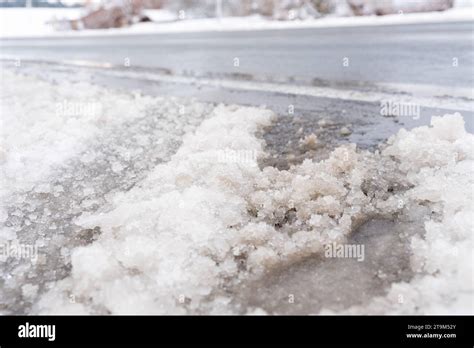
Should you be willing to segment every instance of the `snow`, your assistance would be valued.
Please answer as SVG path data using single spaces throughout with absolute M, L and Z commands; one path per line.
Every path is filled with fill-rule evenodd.
M 26 37 L 24 36 L 40 37 L 60 34 L 56 32 L 50 22 L 55 19 L 59 20 L 64 19 L 75 19 L 80 17 L 83 10 L 79 8 L 71 8 L 67 9 L 61 8 L 0 8 L 0 38 L 15 37 Z
M 260 16 L 211 18 L 172 21 L 173 17 L 166 11 L 149 10 L 151 17 L 156 18 L 158 22 L 138 23 L 129 27 L 115 29 L 71 31 L 54 31 L 52 27 L 46 23 L 54 17 L 59 18 L 79 18 L 79 9 L 0 9 L 0 20 L 1 24 L 0 38 L 40 37 L 49 36 L 133 35 L 140 34 L 218 31 L 241 31 L 290 29 L 363 26 L 394 25 L 422 23 L 430 23 L 468 21 L 474 21 L 473 7 L 460 6 L 449 10 L 441 12 L 411 13 L 376 16 L 346 17 L 328 16 L 317 19 L 286 21 L 272 21 Z
M 313 150 L 317 149 L 320 145 L 316 135 L 313 133 L 309 135 L 308 135 L 302 139 L 300 139 L 300 146 L 306 149 Z
M 360 151 L 354 143 L 338 147 L 323 161 L 307 160 L 286 170 L 259 166 L 259 160 L 267 156 L 261 135 L 276 119 L 269 109 L 227 105 L 213 106 L 196 102 L 143 96 L 136 93 L 127 94 L 83 83 L 58 82 L 54 84 L 4 71 L 2 80 L 13 89 L 2 89 L 2 172 L 8 183 L 4 186 L 2 201 L 10 207 L 0 215 L 6 223 L 0 233 L 0 241 L 34 241 L 43 251 L 37 265 L 13 261 L 0 275 L 5 284 L 0 290 L 3 309 L 14 304 L 6 302 L 13 298 L 32 304 L 31 313 L 161 314 L 244 313 L 252 314 L 267 312 L 243 300 L 235 302 L 236 294 L 231 291 L 275 271 L 323 254 L 325 245 L 345 242 L 363 222 L 380 216 L 394 220 L 407 216 L 424 222 L 425 235 L 412 235 L 410 244 L 412 279 L 393 283 L 388 293 L 362 305 L 344 309 L 341 313 L 473 313 L 472 240 L 474 136 L 465 132 L 463 117 L 458 114 L 432 118 L 431 126 L 399 131 L 375 152 Z M 97 112 L 87 112 L 87 108 L 66 108 L 68 112 L 58 112 L 54 105 L 84 105 L 92 100 L 101 102 Z M 58 277 L 51 274 L 62 263 L 71 265 L 71 270 Z M 303 146 L 313 147 L 318 140 L 311 135 L 300 140 Z M 44 194 L 49 197 L 46 206 L 38 203 Z M 333 308 L 324 308 L 322 313 L 333 313 Z M 118 189 L 103 187 L 115 182 Z M 44 226 L 49 232 L 36 235 Z M 233 160 L 220 160 L 230 154 Z
M 413 201 L 429 203 L 440 215 L 439 221 L 425 220 L 425 237 L 413 236 L 411 246 L 414 253 L 411 260 L 411 268 L 419 274 L 412 282 L 393 284 L 389 292 L 385 297 L 377 298 L 364 308 L 356 307 L 348 311 L 355 313 L 369 313 L 422 314 L 426 313 L 443 314 L 472 314 L 474 310 L 473 305 L 473 236 L 474 226 L 472 218 L 474 212 L 473 195 L 474 141 L 472 135 L 466 135 L 464 131 L 464 122 L 459 115 L 432 118 L 432 128 L 421 127 L 410 132 L 401 131 L 395 138 L 391 139 L 389 147 L 385 150 L 385 154 L 393 156 L 401 162 L 403 169 L 413 187 L 407 194 L 407 198 Z
M 157 23 L 162 22 L 166 22 L 178 20 L 178 17 L 176 13 L 171 12 L 167 10 L 159 9 L 161 10 L 151 9 L 145 9 L 143 12 L 144 16 L 145 15 L 149 18 L 154 22 Z
M 38 247 L 38 259 L 10 258 L 0 264 L 0 276 L 3 283 L 0 292 L 1 312 L 10 311 L 17 312 L 25 309 L 34 299 L 23 297 L 32 291 L 22 292 L 18 284 L 31 283 L 39 287 L 38 293 L 43 291 L 44 284 L 50 280 L 60 278 L 74 245 L 94 240 L 97 231 L 84 231 L 70 222 L 82 212 L 95 210 L 104 202 L 104 198 L 113 188 L 125 190 L 158 162 L 167 160 L 167 156 L 174 152 L 184 132 L 193 130 L 207 114 L 210 106 L 195 102 L 182 102 L 172 98 L 152 98 L 132 91 L 125 94 L 114 90 L 108 90 L 84 83 L 69 83 L 61 79 L 53 83 L 3 70 L 1 82 L 10 88 L 1 88 L 2 110 L 2 128 L 1 147 L 4 154 L 0 168 L 2 174 L 0 246 L 12 244 L 28 247 Z M 97 102 L 100 107 L 95 109 L 82 107 Z M 75 107 L 64 108 L 64 104 Z
M 134 95 L 116 94 L 85 84 L 64 82 L 61 89 L 28 76 L 17 76 L 8 71 L 2 71 L 2 86 L 1 90 L 2 106 L 2 120 L 1 164 L 3 184 L 0 190 L 0 197 L 4 198 L 8 194 L 22 190 L 30 190 L 36 184 L 35 192 L 50 192 L 49 185 L 40 185 L 42 178 L 47 178 L 52 168 L 83 151 L 88 140 L 99 136 L 106 129 L 140 116 L 140 112 L 149 105 L 150 99 Z M 121 118 L 102 110 L 109 110 L 113 105 L 121 110 Z M 24 96 L 28 96 L 27 103 Z
M 255 279 L 272 270 L 323 252 L 323 246 L 330 243 L 342 243 L 358 224 L 376 214 L 396 216 L 416 204 L 430 204 L 439 215 L 439 220 L 426 220 L 426 238 L 414 237 L 412 242 L 412 269 L 420 275 L 410 283 L 392 285 L 407 298 L 428 292 L 437 300 L 417 307 L 403 306 L 405 313 L 431 313 L 466 310 L 472 295 L 472 285 L 465 281 L 466 274 L 472 271 L 472 264 L 453 259 L 453 248 L 464 261 L 471 251 L 472 227 L 469 217 L 472 212 L 472 195 L 462 188 L 472 186 L 473 136 L 464 132 L 462 116 L 452 115 L 433 119 L 431 127 L 422 127 L 409 131 L 401 131 L 391 139 L 381 153 L 360 152 L 354 145 L 343 146 L 334 150 L 327 160 L 316 162 L 308 160 L 288 171 L 280 171 L 274 168 L 259 169 L 257 158 L 265 155 L 264 145 L 257 134 L 272 123 L 274 115 L 270 110 L 237 106 L 219 106 L 195 130 L 184 135 L 182 145 L 169 161 L 158 165 L 140 183 L 130 190 L 110 195 L 105 206 L 97 212 L 83 213 L 74 223 L 89 229 L 100 228 L 101 234 L 92 244 L 74 248 L 70 254 L 72 273 L 63 280 L 51 283 L 35 304 L 34 310 L 39 313 L 218 313 L 239 311 L 222 287 L 228 283 L 237 285 L 246 280 Z M 233 161 L 217 161 L 223 150 L 238 153 L 255 152 L 257 157 Z M 376 306 L 354 310 L 361 313 L 368 309 L 378 312 L 392 311 L 391 303 L 382 305 L 378 301 Z M 395 184 L 406 185 L 406 191 L 388 193 L 387 187 Z M 394 167 L 401 171 L 388 178 L 383 174 L 373 174 Z M 376 187 L 374 192 L 364 193 L 364 183 L 370 179 Z M 445 297 L 447 293 L 456 298 L 456 303 Z M 68 300 L 72 293 L 76 301 Z

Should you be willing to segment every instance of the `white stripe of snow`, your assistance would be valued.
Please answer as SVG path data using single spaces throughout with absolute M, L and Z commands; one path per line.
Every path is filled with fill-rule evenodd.
M 245 31 L 312 28 L 394 25 L 425 23 L 434 23 L 474 21 L 474 6 L 464 8 L 456 8 L 442 12 L 411 13 L 380 16 L 346 17 L 326 17 L 318 19 L 301 21 L 271 21 L 258 16 L 246 17 L 230 17 L 219 19 L 214 18 L 186 20 L 168 23 L 141 23 L 125 28 L 99 30 L 65 31 L 54 32 L 51 27 L 47 25 L 43 19 L 39 21 L 31 12 L 27 13 L 34 21 L 30 20 L 27 25 L 19 25 L 15 23 L 24 23 L 24 16 L 18 8 L 16 12 L 11 9 L 0 9 L 0 23 L 4 23 L 0 27 L 0 38 L 42 37 L 89 36 L 120 35 L 132 35 L 150 33 L 169 33 L 192 32 L 223 31 Z M 49 17 L 42 13 L 43 18 L 54 17 L 53 11 Z

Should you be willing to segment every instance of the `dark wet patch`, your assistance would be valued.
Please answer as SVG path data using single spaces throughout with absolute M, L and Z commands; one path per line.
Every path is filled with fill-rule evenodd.
M 340 145 L 350 143 L 349 138 L 340 134 L 340 129 L 348 124 L 341 120 L 328 120 L 326 125 L 321 126 L 317 123 L 325 118 L 318 116 L 313 117 L 307 116 L 294 117 L 286 116 L 280 116 L 270 128 L 269 126 L 262 135 L 266 145 L 265 150 L 267 156 L 260 159 L 259 164 L 261 168 L 268 166 L 275 167 L 280 170 L 288 170 L 290 166 L 300 164 L 306 159 L 311 159 L 319 161 L 327 158 L 332 150 Z M 308 146 L 304 141 L 305 138 L 313 135 L 317 137 L 317 144 L 314 146 Z
M 278 268 L 256 281 L 245 282 L 238 284 L 237 289 L 228 289 L 229 293 L 234 291 L 237 295 L 232 304 L 243 313 L 254 308 L 260 308 L 271 314 L 318 314 L 322 309 L 337 311 L 343 310 L 351 306 L 364 304 L 375 297 L 384 295 L 392 283 L 403 281 L 408 281 L 414 276 L 409 264 L 411 254 L 409 245 L 411 236 L 423 231 L 422 223 L 412 222 L 408 223 L 385 219 L 373 219 L 361 225 L 349 238 L 346 244 L 364 246 L 364 259 L 358 261 L 357 257 L 351 258 L 327 258 L 323 255 L 315 256 L 283 268 Z
M 100 227 L 96 226 L 95 228 L 91 229 L 85 229 L 78 232 L 75 238 L 81 246 L 84 246 L 93 243 L 98 238 L 101 233 Z

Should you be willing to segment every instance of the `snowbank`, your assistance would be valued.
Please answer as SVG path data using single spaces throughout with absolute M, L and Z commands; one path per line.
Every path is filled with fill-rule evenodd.
M 51 22 L 52 20 L 71 19 L 76 19 L 80 17 L 82 13 L 82 9 L 78 8 L 71 8 L 67 9 L 61 8 L 0 8 L 0 38 L 17 37 L 41 37 L 55 35 L 59 35 L 63 32 L 56 32 Z
M 1 27 L 0 38 L 36 37 L 51 36 L 67 36 L 126 35 L 160 33 L 198 32 L 213 31 L 242 31 L 310 28 L 339 27 L 364 26 L 393 25 L 466 21 L 474 21 L 473 8 L 459 7 L 443 12 L 433 12 L 397 14 L 382 16 L 340 17 L 325 17 L 318 19 L 291 21 L 272 21 L 260 16 L 240 17 L 225 17 L 221 19 L 212 18 L 204 19 L 192 19 L 166 23 L 139 23 L 129 27 L 116 29 L 69 31 L 54 32 L 51 26 L 44 24 L 55 15 L 60 19 L 64 12 L 54 12 L 60 10 L 44 10 L 38 16 L 34 15 L 35 9 L 0 9 L 0 17 Z M 150 12 L 151 16 L 163 21 L 167 18 L 173 18 L 167 14 L 156 12 Z M 69 18 L 74 17 L 78 10 L 72 10 L 66 14 Z M 22 11 L 28 11 L 25 16 Z

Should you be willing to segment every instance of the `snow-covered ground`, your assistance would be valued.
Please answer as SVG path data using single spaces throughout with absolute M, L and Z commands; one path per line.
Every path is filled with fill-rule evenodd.
M 66 9 L 58 8 L 0 8 L 0 37 L 39 37 L 58 34 L 50 23 L 52 20 L 69 19 L 74 19 L 78 18 L 82 15 L 83 10 L 79 8 Z
M 398 132 L 375 152 L 361 151 L 353 143 L 335 148 L 325 161 L 308 160 L 287 170 L 259 166 L 259 160 L 267 155 L 261 133 L 275 121 L 272 110 L 234 105 L 215 106 L 194 101 L 142 96 L 138 93 L 128 94 L 82 83 L 74 84 L 58 81 L 54 84 L 4 71 L 1 85 L 16 86 L 13 90 L 1 88 L 2 116 L 1 170 L 7 184 L 3 189 L 0 239 L 3 244 L 35 244 L 39 249 L 37 259 L 10 257 L 0 265 L 0 306 L 3 312 L 72 313 L 266 313 L 265 304 L 251 305 L 244 298 L 236 302 L 235 288 L 310 257 L 322 257 L 326 244 L 345 243 L 361 223 L 378 217 L 424 221 L 424 232 L 409 237 L 411 279 L 393 283 L 386 294 L 363 304 L 344 309 L 342 313 L 473 313 L 473 232 L 474 136 L 465 131 L 463 118 L 458 114 L 432 118 L 431 125 Z M 318 136 L 301 139 L 302 146 L 318 148 Z M 99 105 L 89 108 L 92 94 Z M 321 313 L 338 312 L 329 307 Z M 319 123 L 322 129 L 328 125 L 327 121 Z M 327 284 L 335 288 L 343 284 Z
M 150 17 L 163 23 L 139 23 L 126 28 L 99 30 L 65 31 L 55 31 L 49 23 L 51 19 L 79 18 L 81 9 L 38 9 L 8 8 L 0 9 L 0 38 L 38 37 L 51 36 L 90 35 L 122 35 L 129 34 L 189 32 L 216 31 L 233 31 L 285 29 L 352 26 L 368 26 L 442 22 L 457 21 L 474 21 L 474 6 L 463 6 L 442 12 L 410 13 L 381 16 L 343 17 L 330 16 L 317 19 L 290 21 L 272 21 L 259 16 L 243 17 L 226 17 L 219 19 L 214 18 L 200 19 L 191 19 L 167 22 L 174 18 L 168 11 L 147 10 Z

